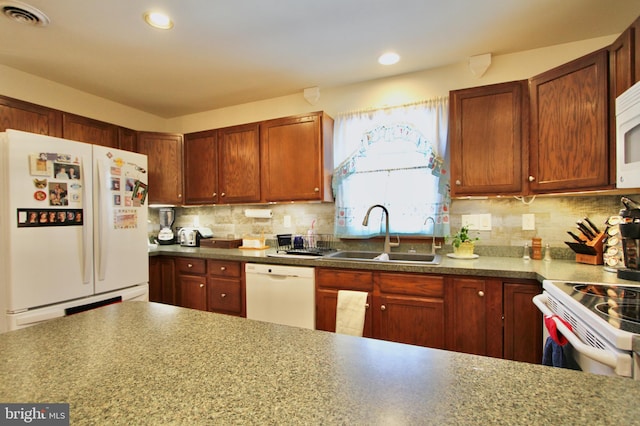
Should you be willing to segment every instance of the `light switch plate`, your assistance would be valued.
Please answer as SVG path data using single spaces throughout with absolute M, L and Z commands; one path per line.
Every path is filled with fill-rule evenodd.
M 522 230 L 535 230 L 535 214 L 523 214 L 522 217 Z
M 488 231 L 492 229 L 491 216 L 492 215 L 488 213 L 486 214 L 481 214 L 477 215 L 478 217 L 477 224 L 478 222 L 478 230 L 484 231 Z

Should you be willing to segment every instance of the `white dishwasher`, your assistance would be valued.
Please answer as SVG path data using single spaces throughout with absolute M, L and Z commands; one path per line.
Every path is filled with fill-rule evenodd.
M 315 329 L 315 275 L 313 267 L 297 267 L 289 266 L 247 263 L 245 267 L 246 289 L 246 315 L 248 319 L 256 320 L 311 329 Z

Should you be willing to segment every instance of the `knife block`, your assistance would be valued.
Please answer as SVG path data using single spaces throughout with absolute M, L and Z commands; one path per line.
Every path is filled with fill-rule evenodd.
M 596 250 L 596 254 L 591 255 L 587 254 L 576 253 L 576 262 L 581 263 L 593 265 L 600 265 L 604 264 L 603 257 L 603 243 L 606 235 L 605 232 L 600 232 L 596 237 L 596 238 L 586 243 L 586 245 L 591 247 Z

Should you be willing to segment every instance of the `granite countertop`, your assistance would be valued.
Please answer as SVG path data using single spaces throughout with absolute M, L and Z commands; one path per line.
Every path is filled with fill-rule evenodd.
M 572 260 L 554 259 L 550 261 L 538 260 L 530 260 L 526 261 L 521 258 L 481 256 L 477 259 L 465 260 L 450 258 L 443 254 L 440 265 L 415 265 L 346 261 L 336 260 L 329 258 L 309 259 L 304 256 L 280 257 L 269 257 L 277 251 L 273 249 L 261 250 L 233 249 L 195 248 L 176 245 L 164 245 L 150 251 L 149 256 L 163 255 L 230 260 L 248 262 L 317 267 L 326 267 L 390 271 L 480 276 L 519 279 L 531 279 L 541 281 L 548 279 L 571 281 L 613 283 L 624 283 L 632 285 L 640 285 L 638 282 L 619 279 L 615 273 L 605 271 L 602 265 L 590 265 L 578 263 Z
M 69 402 L 71 424 L 422 424 L 632 424 L 639 419 L 640 382 L 561 369 L 279 325 L 148 302 L 124 302 L 0 335 L 0 402 Z

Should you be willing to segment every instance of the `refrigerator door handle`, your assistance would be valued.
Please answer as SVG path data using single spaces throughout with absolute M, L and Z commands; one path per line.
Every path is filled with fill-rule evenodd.
M 83 224 L 82 229 L 82 245 L 81 249 L 83 254 L 82 259 L 82 274 L 83 284 L 87 285 L 92 282 L 92 268 L 88 267 L 92 264 L 91 254 L 92 256 L 92 250 L 88 249 L 91 245 L 92 241 L 92 231 L 87 224 Z M 87 210 L 87 184 L 90 180 L 86 178 L 84 166 L 84 161 L 80 165 L 80 171 L 83 182 L 81 187 L 82 195 L 82 203 L 83 217 Z
M 105 279 L 106 269 L 106 258 L 108 242 L 107 240 L 109 233 L 106 228 L 108 220 L 107 222 L 109 204 L 107 200 L 107 194 L 103 193 L 108 181 L 107 171 L 108 173 L 109 168 L 105 166 L 103 160 L 97 162 L 97 168 L 98 180 L 97 184 L 98 190 L 97 199 L 100 205 L 96 208 L 97 214 L 98 227 L 97 256 L 97 260 L 98 280 L 102 281 Z

